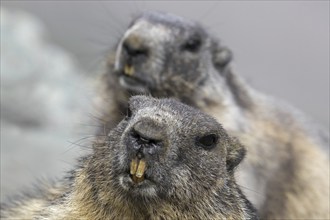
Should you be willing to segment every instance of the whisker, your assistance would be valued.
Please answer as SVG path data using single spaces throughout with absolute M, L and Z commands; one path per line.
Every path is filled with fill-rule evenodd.
M 89 127 L 98 127 L 99 128 L 103 126 L 91 124 L 79 123 L 75 123 L 78 125 Z
M 66 147 L 70 147 L 68 149 L 61 153 L 59 154 L 62 155 L 70 151 L 76 147 L 78 146 L 82 146 L 80 144 L 81 141 L 83 141 L 87 140 L 91 138 L 95 138 L 98 136 L 96 135 L 92 135 L 85 137 L 81 138 L 74 142 L 69 141 L 67 142 L 71 144 Z M 85 146 L 83 148 L 87 149 L 89 148 Z
M 200 15 L 198 20 L 202 20 L 205 21 L 207 17 L 211 16 L 213 13 L 217 8 L 219 3 L 218 1 L 213 1 L 215 2 L 211 2 L 214 4 L 208 6 L 208 7 L 202 14 L 201 12 L 201 17 Z
M 247 187 L 245 187 L 237 183 L 238 186 L 245 189 L 250 191 L 254 193 L 259 196 L 264 197 L 264 195 L 263 194 L 259 192 L 254 190 Z
M 71 167 L 75 165 L 75 163 L 71 163 L 63 159 L 59 158 L 58 157 L 58 161 L 64 162 L 66 164 L 70 165 Z
M 110 17 L 110 19 L 105 19 L 109 22 L 111 22 L 110 24 L 113 25 L 114 28 L 116 28 L 115 30 L 120 33 L 123 33 L 126 28 L 126 24 L 125 26 L 122 21 L 118 20 L 117 17 L 113 16 L 113 12 L 109 10 L 109 9 L 106 4 L 102 1 L 98 2 L 101 4 L 100 7 L 105 13 L 105 15 Z M 113 20 L 115 22 L 112 22 Z

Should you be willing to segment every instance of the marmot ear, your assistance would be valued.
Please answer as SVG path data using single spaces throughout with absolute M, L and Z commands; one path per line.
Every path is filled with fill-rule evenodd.
M 223 69 L 226 68 L 231 61 L 233 57 L 231 50 L 230 50 L 226 47 L 224 47 L 220 46 L 217 42 L 213 42 L 213 47 L 212 45 L 213 51 L 213 63 L 216 68 L 220 71 L 222 72 Z
M 230 146 L 227 150 L 227 157 L 226 161 L 227 165 L 227 170 L 230 172 L 234 170 L 234 169 L 243 159 L 245 157 L 246 151 L 245 147 L 235 138 L 231 138 L 231 141 Z

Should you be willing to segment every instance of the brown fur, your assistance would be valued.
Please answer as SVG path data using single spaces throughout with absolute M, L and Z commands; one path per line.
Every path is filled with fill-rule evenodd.
M 127 56 L 123 50 L 115 56 L 115 51 L 108 60 L 107 73 L 102 81 L 104 87 L 100 93 L 103 99 L 99 104 L 108 128 L 121 119 L 126 107 L 125 102 L 132 94 L 147 93 L 157 97 L 172 97 L 200 109 L 216 118 L 230 134 L 238 137 L 244 144 L 249 152 L 237 175 L 239 182 L 248 197 L 257 208 L 261 218 L 274 219 L 330 219 L 329 196 L 329 157 L 324 149 L 329 147 L 329 134 L 309 123 L 301 113 L 289 106 L 256 91 L 244 83 L 230 68 L 231 53 L 203 29 L 200 25 L 166 13 L 147 13 L 139 17 L 133 22 L 125 39 L 117 45 L 117 53 L 124 43 L 130 44 L 130 36 L 141 37 L 139 45 L 132 43 L 132 47 L 139 50 L 147 48 L 148 53 L 137 56 Z M 199 50 L 190 52 L 180 49 L 187 38 L 195 31 L 202 36 L 202 43 Z M 124 84 L 120 81 L 124 74 L 123 69 L 125 65 L 132 65 L 136 71 L 131 78 L 140 80 L 135 83 L 141 86 L 137 89 Z
M 242 193 L 235 181 L 234 172 L 236 167 L 244 157 L 245 149 L 237 140 L 229 137 L 215 119 L 181 103 L 169 99 L 161 100 L 139 96 L 131 99 L 129 103 L 132 115 L 125 118 L 116 128 L 111 131 L 106 139 L 94 143 L 92 154 L 80 159 L 77 168 L 64 179 L 49 185 L 43 185 L 43 189 L 19 199 L 14 203 L 1 206 L 1 218 L 6 219 L 64 219 L 68 220 L 85 219 L 218 219 L 257 219 L 256 212 L 251 204 Z M 129 171 L 130 163 L 136 156 L 141 154 L 146 163 L 145 179 L 139 183 L 134 183 Z M 216 138 L 209 144 L 203 143 L 198 139 L 210 135 Z

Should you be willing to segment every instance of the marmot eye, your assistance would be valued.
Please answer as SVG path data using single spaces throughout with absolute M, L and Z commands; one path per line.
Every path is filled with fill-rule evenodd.
M 184 50 L 186 50 L 192 52 L 197 52 L 199 49 L 202 43 L 201 38 L 199 36 L 195 36 L 191 38 L 186 42 L 185 43 L 182 48 Z
M 208 134 L 210 135 L 206 135 L 197 139 L 197 142 L 201 145 L 202 145 L 203 148 L 207 150 L 211 149 L 216 145 L 218 137 L 214 134 Z

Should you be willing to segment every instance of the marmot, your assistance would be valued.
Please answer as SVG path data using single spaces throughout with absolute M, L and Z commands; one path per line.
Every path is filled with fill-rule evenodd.
M 279 101 L 258 92 L 247 85 L 233 72 L 230 63 L 232 59 L 232 54 L 229 49 L 221 45 L 217 39 L 198 23 L 171 14 L 160 12 L 146 12 L 134 19 L 130 26 L 107 59 L 107 70 L 102 79 L 103 86 L 98 104 L 99 110 L 103 111 L 105 126 L 109 129 L 123 117 L 121 112 L 125 112 L 127 99 L 133 94 L 150 94 L 155 97 L 172 97 L 197 108 L 215 117 L 231 135 L 238 137 L 246 147 L 249 153 L 238 173 L 238 181 L 250 201 L 254 204 L 262 218 L 275 219 L 319 218 L 326 219 L 330 218 L 329 201 L 329 156 L 321 148 L 328 148 L 329 142 L 329 134 L 307 122 L 303 115 L 291 107 Z
M 242 193 L 234 178 L 234 171 L 245 155 L 245 149 L 237 140 L 230 137 L 215 119 L 193 108 L 176 101 L 169 99 L 160 100 L 144 96 L 137 96 L 130 99 L 129 104 L 129 114 L 109 134 L 106 139 L 93 145 L 93 153 L 82 158 L 79 162 L 79 166 L 62 181 L 55 184 L 46 186 L 37 195 L 31 196 L 15 205 L 1 207 L 1 217 L 11 219 L 180 219 L 257 219 L 256 212 L 251 204 Z

